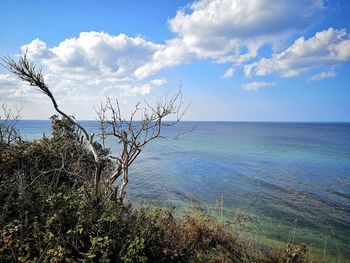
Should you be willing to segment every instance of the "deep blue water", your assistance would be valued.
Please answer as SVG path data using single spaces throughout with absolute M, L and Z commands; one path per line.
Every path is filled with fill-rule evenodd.
M 191 200 L 198 200 L 205 207 L 215 210 L 215 204 L 223 197 L 225 217 L 229 218 L 239 209 L 255 215 L 258 226 L 250 230 L 259 232 L 271 239 L 286 241 L 301 241 L 320 249 L 325 247 L 349 257 L 350 239 L 350 124 L 342 123 L 262 123 L 228 122 L 182 122 L 165 133 L 172 135 L 195 128 L 177 140 L 161 139 L 148 145 L 130 169 L 130 180 L 127 190 L 129 199 L 164 206 L 170 206 L 179 209 Z M 18 126 L 22 134 L 29 139 L 41 137 L 43 133 L 50 135 L 50 121 L 21 121 Z M 96 130 L 97 122 L 81 122 L 91 130 Z M 111 149 L 117 149 L 110 140 Z

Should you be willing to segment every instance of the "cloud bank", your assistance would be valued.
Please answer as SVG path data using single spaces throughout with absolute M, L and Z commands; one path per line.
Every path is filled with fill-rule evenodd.
M 174 18 L 169 20 L 171 30 L 176 33 L 178 37 L 190 52 L 194 53 L 200 58 L 209 58 L 218 63 L 241 62 L 255 57 L 260 47 L 266 43 L 270 43 L 277 46 L 287 38 L 290 34 L 302 31 L 306 29 L 316 20 L 318 16 L 324 9 L 323 0 L 252 0 L 248 1 L 238 0 L 200 0 L 183 9 L 179 10 Z
M 298 38 L 292 45 L 282 52 L 274 54 L 271 58 L 263 58 L 258 61 L 244 67 L 245 74 L 248 76 L 264 76 L 275 72 L 284 77 L 293 77 L 317 68 L 330 67 L 342 62 L 350 61 L 350 39 L 345 29 L 338 30 L 329 27 L 329 29 L 316 33 L 314 36 L 306 40 L 302 37 Z
M 45 74 L 45 80 L 59 99 L 63 100 L 68 103 L 82 97 L 83 93 L 86 104 L 101 100 L 106 96 L 119 96 L 147 95 L 157 88 L 166 85 L 167 81 L 164 77 L 154 78 L 150 76 L 163 68 L 183 62 L 182 58 L 177 59 L 172 53 L 178 50 L 170 42 L 166 45 L 157 44 L 140 37 L 131 37 L 121 34 L 115 36 L 102 32 L 82 32 L 78 37 L 66 39 L 53 47 L 48 47 L 44 41 L 37 39 L 21 47 L 22 54 L 26 52 L 28 57 L 43 67 Z M 0 83 L 2 96 L 9 98 L 20 98 L 31 101 L 37 100 L 37 94 L 30 91 L 31 89 L 9 74 L 0 74 Z M 161 53 L 169 54 L 168 56 L 158 55 Z
M 350 40 L 346 29 L 329 28 L 316 33 L 311 37 L 306 39 L 303 35 L 309 31 L 326 9 L 324 0 L 199 0 L 177 11 L 176 15 L 168 20 L 169 29 L 175 34 L 173 38 L 160 43 L 150 41 L 141 36 L 132 37 L 124 34 L 113 35 L 103 32 L 82 32 L 78 37 L 66 39 L 51 48 L 43 40 L 37 39 L 21 47 L 22 52 L 27 52 L 29 57 L 45 68 L 46 80 L 56 94 L 68 102 L 80 98 L 83 92 L 85 102 L 89 103 L 110 95 L 123 96 L 146 95 L 167 84 L 167 80 L 161 75 L 163 69 L 192 62 L 194 60 L 203 60 L 227 65 L 227 70 L 222 74 L 224 78 L 231 78 L 241 70 L 247 78 L 261 78 L 270 74 L 276 74 L 281 77 L 294 77 L 311 72 L 312 76 L 307 78 L 314 81 L 337 76 L 336 68 L 343 63 L 350 61 Z M 0 79 L 0 86 L 5 87 L 1 91 L 1 96 L 14 97 L 38 98 L 27 87 L 7 74 L 1 74 Z M 242 88 L 249 91 L 275 86 L 276 82 L 266 82 L 258 79 L 242 85 Z M 267 46 L 271 47 L 271 54 L 261 52 L 262 47 Z M 291 45 L 290 40 L 298 37 Z

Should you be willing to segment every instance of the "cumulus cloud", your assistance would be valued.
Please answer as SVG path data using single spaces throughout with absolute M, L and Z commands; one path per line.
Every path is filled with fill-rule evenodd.
M 244 71 L 247 76 L 264 76 L 276 72 L 283 77 L 290 77 L 297 76 L 312 69 L 322 67 L 329 67 L 341 62 L 350 61 L 350 39 L 345 29 L 337 30 L 329 27 L 329 29 L 316 33 L 314 36 L 306 40 L 302 37 L 298 38 L 290 47 L 283 51 L 274 55 L 270 58 L 263 58 L 256 62 L 249 64 L 244 67 Z
M 173 41 L 163 45 L 148 41 L 141 37 L 129 37 L 124 34 L 112 35 L 101 32 L 82 32 L 78 37 L 66 39 L 54 47 L 50 47 L 39 38 L 21 47 L 21 51 L 38 64 L 43 66 L 46 81 L 59 100 L 69 103 L 78 98 L 83 96 L 86 103 L 101 100 L 102 96 L 139 95 L 145 95 L 150 93 L 154 88 L 163 86 L 167 83 L 166 78 L 146 79 L 165 67 L 174 65 L 182 62 L 182 58 L 176 57 L 176 48 Z M 0 85 L 8 87 L 0 93 L 8 98 L 15 96 L 22 96 L 26 100 L 37 99 L 37 94 L 30 88 L 17 80 L 9 74 L 0 74 Z
M 242 85 L 242 88 L 248 91 L 258 91 L 258 90 L 263 88 L 272 87 L 276 85 L 276 83 L 274 82 L 259 82 L 256 81 Z
M 47 58 L 50 56 L 50 52 L 47 48 L 46 43 L 37 38 L 30 43 L 22 46 L 21 49 L 22 53 L 27 53 L 28 57 L 33 60 Z
M 324 8 L 323 0 L 251 0 L 247 1 L 237 0 L 199 0 L 183 9 L 179 10 L 174 18 L 169 20 L 171 30 L 177 34 L 177 36 L 188 50 L 200 58 L 210 58 L 219 63 L 225 63 L 230 62 L 239 63 L 255 57 L 259 49 L 263 44 L 268 43 L 276 44 L 284 40 L 290 33 L 308 28 L 315 20 L 319 14 Z
M 189 62 L 193 57 L 193 56 L 189 51 L 181 40 L 177 38 L 166 41 L 165 45 L 160 46 L 160 47 L 153 55 L 149 61 L 135 70 L 135 76 L 140 79 L 144 78 L 153 74 L 161 70 L 162 69 Z
M 181 43 L 176 39 L 169 40 L 164 44 L 158 44 L 148 41 L 141 37 L 130 37 L 124 34 L 112 35 L 101 32 L 82 32 L 78 37 L 66 39 L 54 47 L 48 47 L 46 43 L 38 39 L 33 40 L 32 42 L 21 47 L 22 52 L 26 52 L 29 58 L 44 66 L 46 74 L 46 81 L 54 87 L 58 93 L 70 93 L 74 90 L 84 90 L 96 88 L 95 94 L 99 88 L 102 93 L 113 90 L 114 91 L 120 90 L 124 94 L 137 94 L 144 95 L 149 93 L 156 87 L 164 86 L 168 82 L 163 78 L 155 79 L 148 81 L 147 78 L 164 68 L 184 63 L 191 57 Z
M 29 57 L 40 60 L 44 64 L 52 71 L 67 75 L 71 78 L 80 78 L 83 76 L 95 76 L 112 77 L 116 79 L 126 79 L 135 77 L 134 72 L 141 67 L 150 61 L 156 51 L 164 47 L 146 40 L 141 37 L 129 37 L 123 34 L 114 36 L 101 32 L 81 32 L 79 37 L 67 39 L 57 45 L 56 47 L 48 48 L 45 43 L 37 39 L 22 47 L 22 51 L 27 50 Z

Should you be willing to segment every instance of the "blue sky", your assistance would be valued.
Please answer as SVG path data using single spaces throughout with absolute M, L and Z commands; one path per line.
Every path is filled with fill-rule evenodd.
M 176 92 L 181 81 L 184 98 L 192 103 L 185 117 L 186 120 L 269 121 L 350 121 L 350 51 L 349 24 L 350 2 L 346 0 L 325 1 L 319 0 L 254 0 L 142 1 L 100 1 L 94 0 L 78 1 L 26 1 L 2 0 L 0 12 L 0 56 L 10 55 L 14 56 L 26 49 L 30 58 L 43 67 L 47 81 L 63 109 L 81 119 L 95 119 L 94 109 L 106 96 L 119 98 L 124 112 L 128 113 L 136 102 L 154 101 L 157 96 Z M 9 105 L 20 104 L 24 106 L 22 114 L 25 119 L 47 119 L 53 112 L 44 96 L 21 82 L 1 67 L 0 72 L 0 101 Z

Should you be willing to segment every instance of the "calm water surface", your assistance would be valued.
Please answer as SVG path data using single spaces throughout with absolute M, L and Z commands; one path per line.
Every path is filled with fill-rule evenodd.
M 170 135 L 176 134 L 180 131 L 195 129 L 177 140 L 159 140 L 147 146 L 130 170 L 130 182 L 127 190 L 129 199 L 141 202 L 150 202 L 160 206 L 168 206 L 180 209 L 194 199 L 200 201 L 203 207 L 215 211 L 216 200 L 224 200 L 224 214 L 228 219 L 239 209 L 250 214 L 256 223 L 249 230 L 273 240 L 304 242 L 316 248 L 329 250 L 350 257 L 350 124 L 340 123 L 254 123 L 229 122 L 184 122 L 166 132 Z M 43 133 L 50 135 L 50 121 L 20 121 L 19 126 L 21 133 L 29 139 L 41 137 Z M 91 130 L 96 130 L 99 125 L 95 122 L 81 122 Z M 112 140 L 108 142 L 113 150 L 117 149 Z

